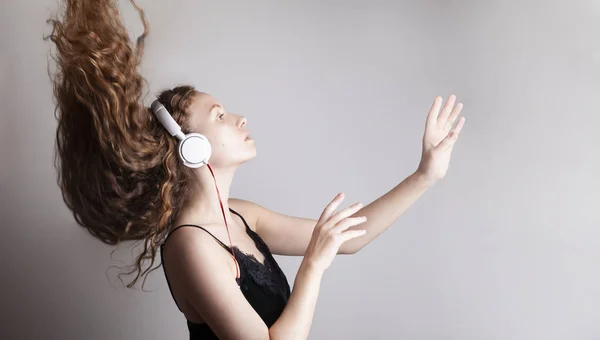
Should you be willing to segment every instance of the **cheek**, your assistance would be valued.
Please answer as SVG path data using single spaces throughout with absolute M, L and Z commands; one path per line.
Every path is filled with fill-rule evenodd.
M 239 134 L 236 133 L 230 129 L 224 128 L 216 129 L 211 136 L 207 136 L 212 146 L 215 151 L 224 150 L 232 151 L 235 148 L 239 148 L 240 144 L 241 144 L 239 140 L 237 140 L 241 138 Z

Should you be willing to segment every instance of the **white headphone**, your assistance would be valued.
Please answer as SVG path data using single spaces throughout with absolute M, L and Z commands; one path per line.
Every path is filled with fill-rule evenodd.
M 177 123 L 172 116 L 160 101 L 157 98 L 151 105 L 151 109 L 154 114 L 163 127 L 173 136 L 174 136 L 179 140 L 178 147 L 178 155 L 185 166 L 192 168 L 198 168 L 207 164 L 211 156 L 211 145 L 207 138 L 203 135 L 198 133 L 191 133 L 185 134 L 181 131 L 181 127 Z

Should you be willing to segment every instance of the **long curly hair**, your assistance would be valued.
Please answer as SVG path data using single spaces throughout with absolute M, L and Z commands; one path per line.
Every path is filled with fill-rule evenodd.
M 143 242 L 143 249 L 128 274 L 138 273 L 126 287 L 130 288 L 142 277 L 161 265 L 152 268 L 160 245 L 164 240 L 180 207 L 185 204 L 187 183 L 191 180 L 191 172 L 177 159 L 177 140 L 169 135 L 142 101 L 145 80 L 137 70 L 143 54 L 144 40 L 148 33 L 148 26 L 143 10 L 132 0 L 132 4 L 138 11 L 145 29 L 134 47 L 120 19 L 120 14 L 115 0 L 63 0 L 65 6 L 62 18 L 51 18 L 52 31 L 48 38 L 56 45 L 56 71 L 51 76 L 55 101 L 55 115 L 58 122 L 56 134 L 55 165 L 58 171 L 58 181 L 64 201 L 73 214 L 77 223 L 86 228 L 95 237 L 107 244 L 116 245 L 123 241 L 138 240 Z M 193 86 L 180 86 L 163 92 L 157 96 L 184 130 L 187 126 L 188 108 L 196 91 Z

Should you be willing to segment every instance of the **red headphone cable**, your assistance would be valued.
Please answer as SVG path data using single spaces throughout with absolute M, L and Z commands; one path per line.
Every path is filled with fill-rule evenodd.
M 236 279 L 239 279 L 239 274 L 238 263 L 234 252 L 229 230 L 227 221 L 224 210 L 223 203 L 222 203 L 219 191 L 214 173 L 210 165 L 208 164 L 207 164 L 215 183 L 215 188 L 216 188 L 219 201 L 223 216 L 229 239 L 230 247 L 232 254 L 236 267 Z

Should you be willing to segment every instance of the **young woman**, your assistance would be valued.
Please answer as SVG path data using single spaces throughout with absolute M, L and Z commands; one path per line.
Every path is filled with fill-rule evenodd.
M 49 37 L 56 46 L 57 72 L 53 76 L 58 121 L 57 136 L 57 164 L 60 184 L 64 199 L 77 221 L 102 242 L 114 245 L 127 240 L 142 240 L 144 247 L 136 262 L 137 275 L 130 286 L 149 272 L 158 252 L 174 301 L 186 317 L 191 339 L 306 339 L 309 333 L 322 276 L 337 254 L 354 254 L 384 231 L 431 186 L 446 174 L 453 146 L 464 124 L 464 117 L 458 119 L 462 106 L 452 95 L 444 105 L 440 96 L 435 99 L 426 120 L 421 161 L 414 173 L 376 200 L 365 206 L 357 204 L 338 211 L 344 195 L 340 194 L 326 206 L 318 219 L 293 217 L 280 214 L 246 200 L 228 197 L 235 170 L 256 155 L 255 145 L 246 128 L 247 118 L 228 111 L 217 99 L 190 86 L 180 86 L 160 93 L 151 108 L 142 104 L 143 79 L 138 71 L 148 27 L 143 12 L 138 7 L 145 29 L 134 48 L 129 40 L 128 33 L 119 19 L 119 13 L 114 0 L 67 0 L 63 18 L 51 20 L 53 31 Z M 210 156 L 207 165 L 189 166 L 180 156 L 181 137 L 189 133 L 201 133 L 210 143 Z M 272 254 L 304 256 L 292 290 Z M 181 134 L 171 133 L 165 120 L 171 117 L 182 130 Z

